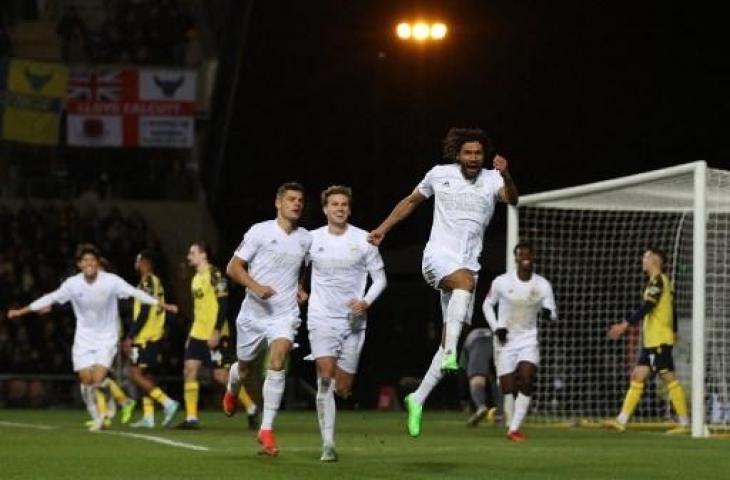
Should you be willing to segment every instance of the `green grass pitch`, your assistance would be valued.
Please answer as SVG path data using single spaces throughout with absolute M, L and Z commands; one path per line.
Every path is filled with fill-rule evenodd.
M 204 412 L 200 431 L 154 430 L 134 430 L 115 424 L 109 432 L 88 433 L 81 424 L 87 418 L 83 410 L 0 410 L 0 479 L 184 479 L 191 478 L 234 479 L 389 479 L 649 479 L 726 479 L 730 468 L 730 443 L 726 440 L 694 440 L 687 437 L 670 437 L 658 432 L 633 431 L 618 433 L 594 429 L 524 428 L 528 441 L 522 444 L 508 443 L 501 428 L 484 426 L 468 430 L 460 413 L 425 411 L 422 437 L 410 439 L 404 430 L 404 414 L 395 412 L 347 411 L 337 413 L 338 464 L 319 463 L 320 440 L 315 413 L 310 411 L 282 411 L 277 420 L 277 434 L 282 454 L 277 458 L 258 457 L 254 433 L 244 429 L 245 417 L 227 418 L 215 412 Z M 154 437 L 158 440 L 128 436 L 120 432 Z M 156 441 L 169 441 L 180 443 L 163 444 Z

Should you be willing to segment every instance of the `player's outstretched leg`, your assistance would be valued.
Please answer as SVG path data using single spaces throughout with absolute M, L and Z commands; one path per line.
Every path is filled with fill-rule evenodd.
M 421 432 L 422 410 L 423 405 L 428 396 L 433 389 L 440 381 L 443 376 L 442 367 L 442 361 L 444 354 L 444 348 L 440 346 L 433 358 L 428 370 L 417 389 L 405 398 L 406 407 L 408 414 L 407 429 L 409 434 L 413 437 L 418 437 Z

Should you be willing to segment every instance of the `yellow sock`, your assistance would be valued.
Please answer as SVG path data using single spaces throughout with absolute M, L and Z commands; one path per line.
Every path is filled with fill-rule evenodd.
M 250 407 L 255 406 L 255 405 L 249 394 L 243 386 L 242 385 L 238 396 L 239 400 L 246 410 L 248 411 L 252 408 Z
M 198 381 L 185 381 L 184 386 L 184 397 L 186 412 L 186 419 L 198 419 L 198 407 L 199 385 Z
M 108 386 L 111 394 L 117 402 L 121 405 L 127 402 L 129 398 L 118 384 L 112 379 L 108 377 Z
M 624 402 L 621 411 L 621 415 L 627 418 L 631 416 L 639 402 L 643 393 L 644 386 L 643 382 L 630 381 L 630 387 L 626 394 Z
M 158 402 L 164 406 L 169 402 L 169 398 L 159 387 L 155 387 L 151 392 L 150 390 L 149 397 L 153 400 Z M 186 386 L 187 389 L 187 383 Z M 187 402 L 187 396 L 186 399 Z M 197 399 L 196 402 L 197 404 Z
M 105 394 L 100 389 L 96 389 L 95 393 L 96 397 L 97 408 L 98 412 L 101 417 L 105 417 L 107 413 L 107 403 Z
M 680 418 L 687 418 L 688 414 L 688 410 L 684 391 L 678 380 L 675 379 L 667 385 L 667 388 L 671 402 L 677 414 Z
M 148 396 L 144 396 L 143 399 L 143 413 L 144 417 L 153 418 L 154 418 L 154 400 Z

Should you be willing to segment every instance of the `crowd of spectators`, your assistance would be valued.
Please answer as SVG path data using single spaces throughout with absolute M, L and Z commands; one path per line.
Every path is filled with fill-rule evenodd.
M 71 2 L 63 8 L 57 27 L 57 31 L 61 44 L 63 60 L 71 62 L 118 63 L 195 66 L 200 59 L 196 59 L 189 52 L 200 48 L 198 30 L 192 17 L 177 0 L 117 0 L 104 2 L 104 8 L 97 8 L 91 16 Z
M 170 65 L 197 67 L 203 59 L 200 27 L 184 2 L 179 0 L 113 0 L 49 2 L 41 0 L 7 0 L 0 3 L 0 56 L 14 55 L 12 30 L 21 22 L 44 21 L 54 25 L 62 60 L 69 62 L 90 63 L 120 63 Z

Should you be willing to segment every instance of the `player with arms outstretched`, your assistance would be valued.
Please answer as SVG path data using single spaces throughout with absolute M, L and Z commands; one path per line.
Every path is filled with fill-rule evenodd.
M 99 413 L 96 403 L 96 393 L 107 375 L 116 353 L 119 339 L 118 299 L 133 297 L 143 303 L 155 306 L 161 305 L 163 309 L 173 312 L 177 311 L 176 306 L 166 304 L 140 290 L 133 287 L 116 275 L 100 270 L 100 254 L 97 248 L 90 244 L 83 244 L 78 247 L 76 254 L 77 265 L 80 272 L 64 281 L 58 289 L 39 298 L 26 307 L 8 311 L 8 318 L 17 318 L 33 312 L 39 312 L 54 304 L 71 303 L 76 320 L 76 328 L 72 352 L 73 369 L 78 374 L 81 385 L 82 398 L 94 422 L 89 429 L 95 431 L 104 429 L 104 417 Z

